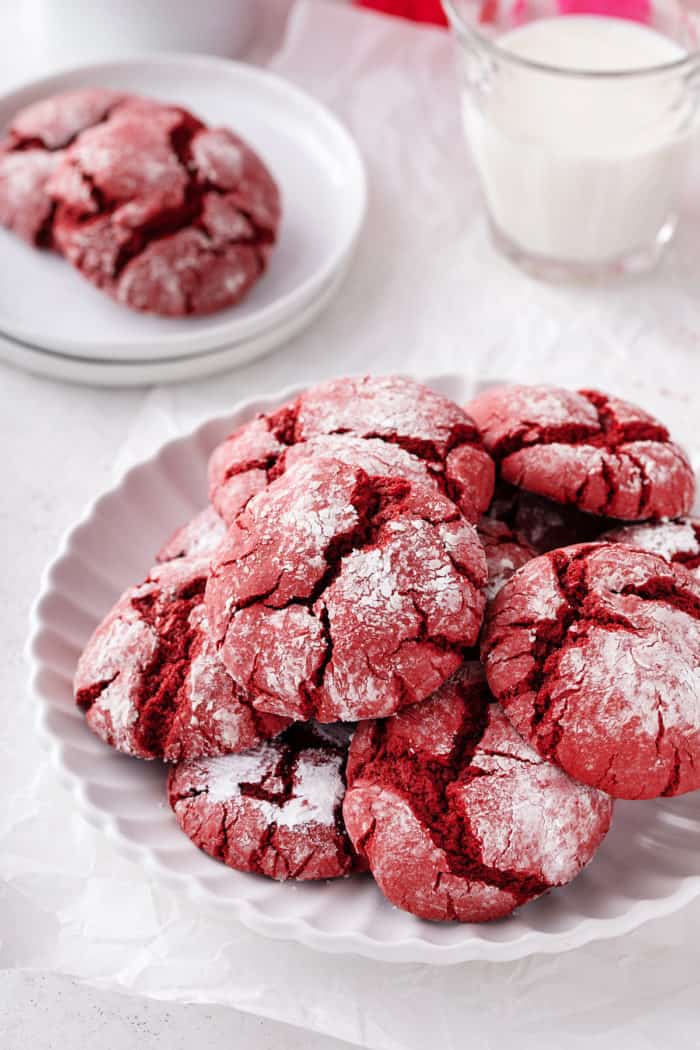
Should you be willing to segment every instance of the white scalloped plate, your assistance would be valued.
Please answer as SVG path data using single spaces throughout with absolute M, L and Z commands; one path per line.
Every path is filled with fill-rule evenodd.
M 88 730 L 72 700 L 71 681 L 78 654 L 94 627 L 121 591 L 148 571 L 155 553 L 169 533 L 206 503 L 206 460 L 213 446 L 235 425 L 290 398 L 299 389 L 289 389 L 274 396 L 243 404 L 230 414 L 209 421 L 191 433 L 165 444 L 158 454 L 130 470 L 119 483 L 90 507 L 80 523 L 68 533 L 45 576 L 32 615 L 29 651 L 32 690 L 39 703 L 39 724 L 56 769 L 72 792 L 83 815 L 112 839 L 119 849 L 202 904 L 224 911 L 260 934 L 296 940 L 319 950 L 354 953 L 379 960 L 444 964 L 473 960 L 507 961 L 542 952 L 557 952 L 624 933 L 653 918 L 668 914 L 700 894 L 700 793 L 676 799 L 617 804 L 612 830 L 591 864 L 572 885 L 552 892 L 503 921 L 481 925 L 435 924 L 421 921 L 390 906 L 367 876 L 318 884 L 283 884 L 233 871 L 205 856 L 181 833 L 164 799 L 165 769 L 160 764 L 142 762 L 111 752 Z M 472 396 L 475 388 L 461 376 L 426 377 L 428 383 L 460 401 Z M 676 432 L 681 413 L 673 411 Z

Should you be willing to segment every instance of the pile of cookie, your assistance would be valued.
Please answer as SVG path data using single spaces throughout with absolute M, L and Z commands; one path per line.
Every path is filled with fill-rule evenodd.
M 610 827 L 614 798 L 646 799 L 700 788 L 700 524 L 688 518 L 696 487 L 689 461 L 661 423 L 629 403 L 595 392 L 526 385 L 490 389 L 464 408 L 409 378 L 369 378 L 333 380 L 238 428 L 210 455 L 210 505 L 167 541 L 146 581 L 128 590 L 98 627 L 80 659 L 74 689 L 88 724 L 107 744 L 135 757 L 169 762 L 168 795 L 178 823 L 198 847 L 234 868 L 279 879 L 326 879 L 369 871 L 390 902 L 425 919 L 492 920 L 574 878 L 592 857 Z
M 280 224 L 280 194 L 272 175 L 248 144 L 228 129 L 212 128 L 181 107 L 108 89 L 81 89 L 47 98 L 18 112 L 0 145 L 0 222 L 34 246 L 58 251 L 95 285 L 129 308 L 170 316 L 210 313 L 238 302 L 263 273 Z

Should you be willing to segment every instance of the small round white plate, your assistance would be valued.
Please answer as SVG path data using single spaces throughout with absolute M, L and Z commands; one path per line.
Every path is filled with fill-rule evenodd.
M 130 362 L 191 355 L 250 338 L 289 319 L 316 298 L 322 288 L 347 264 L 362 226 L 366 205 L 366 183 L 363 163 L 354 141 L 334 116 L 319 103 L 283 79 L 254 67 L 204 56 L 156 55 L 83 67 L 39 80 L 0 98 L 0 129 L 24 106 L 50 94 L 86 86 L 105 86 L 179 103 L 209 123 L 231 127 L 248 140 L 268 164 L 281 189 L 283 213 L 279 241 L 270 257 L 269 269 L 240 304 L 207 317 L 176 319 L 139 314 L 113 302 L 55 253 L 37 251 L 7 231 L 0 229 L 0 334 L 41 349 L 79 357 Z
M 232 870 L 202 854 L 182 833 L 165 801 L 165 768 L 159 763 L 146 763 L 110 751 L 88 730 L 73 701 L 71 683 L 77 659 L 89 635 L 123 588 L 144 577 L 165 537 L 206 503 L 206 461 L 211 450 L 231 429 L 261 411 L 269 411 L 299 391 L 294 389 L 239 406 L 231 414 L 206 422 L 194 432 L 165 444 L 157 454 L 130 470 L 118 484 L 89 507 L 81 522 L 69 532 L 44 577 L 32 615 L 29 651 L 32 691 L 38 702 L 41 733 L 49 745 L 53 764 L 75 797 L 78 808 L 126 854 L 203 904 L 235 917 L 260 934 L 296 940 L 319 950 L 353 953 L 385 961 L 443 964 L 472 960 L 508 961 L 540 952 L 557 952 L 625 933 L 652 918 L 672 912 L 700 894 L 700 793 L 642 803 L 617 803 L 612 829 L 593 861 L 574 882 L 522 908 L 506 920 L 478 925 L 424 922 L 390 906 L 369 878 L 359 877 L 323 883 L 279 883 Z M 481 388 L 457 375 L 426 377 L 428 384 L 462 402 Z
M 29 372 L 68 382 L 100 387 L 139 386 L 166 383 L 176 383 L 228 371 L 269 352 L 296 337 L 315 320 L 335 296 L 345 277 L 344 269 L 337 274 L 311 303 L 295 313 L 290 320 L 267 328 L 259 334 L 224 347 L 192 355 L 137 362 L 104 361 L 54 353 L 36 348 L 0 335 L 0 360 Z

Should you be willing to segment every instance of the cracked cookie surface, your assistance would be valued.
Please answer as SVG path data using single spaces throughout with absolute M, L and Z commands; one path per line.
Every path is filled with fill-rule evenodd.
M 125 98 L 124 94 L 104 89 L 86 89 L 53 96 L 25 108 L 15 116 L 0 145 L 0 223 L 36 247 L 52 247 L 52 228 L 55 206 L 47 188 L 49 178 L 59 164 L 66 149 L 79 133 L 105 120 L 113 108 Z
M 467 519 L 475 523 L 489 505 L 493 491 L 495 465 L 484 449 L 473 421 L 456 403 L 415 381 L 399 376 L 336 379 L 312 388 L 276 411 L 258 417 L 234 431 L 212 454 L 209 467 L 210 499 L 228 523 L 234 520 L 249 499 L 300 457 L 324 451 L 337 455 L 345 443 L 345 461 L 366 468 L 361 456 L 384 459 L 384 469 L 371 472 L 400 475 L 403 471 L 414 480 L 432 481 L 436 490 L 457 503 Z M 371 443 L 363 454 L 361 439 L 369 439 Z
M 601 542 L 620 543 L 660 555 L 670 562 L 681 565 L 700 580 L 700 519 L 684 518 L 674 521 L 666 521 L 625 526 L 607 531 L 600 536 Z
M 486 590 L 487 601 L 491 601 L 510 577 L 523 565 L 536 556 L 537 552 L 526 542 L 522 536 L 503 523 L 484 516 L 477 527 L 477 533 L 484 548 L 487 563 L 488 579 Z
M 591 544 L 555 551 L 529 562 L 506 583 L 489 608 L 482 641 L 482 654 L 490 687 L 519 732 L 539 753 L 582 782 L 599 788 L 618 798 L 638 799 L 679 794 L 700 788 L 700 585 L 686 569 L 668 563 L 660 556 L 621 545 Z
M 91 730 L 115 749 L 142 758 L 164 758 L 170 761 L 201 755 L 226 753 L 246 749 L 285 728 L 289 721 L 257 712 L 227 672 L 210 637 L 203 600 L 209 558 L 181 558 L 155 567 L 144 583 L 128 589 L 98 627 L 80 657 L 74 683 L 76 702 L 84 711 Z
M 56 204 L 51 233 L 56 246 L 90 281 L 129 308 L 171 316 L 209 313 L 237 303 L 263 272 L 270 249 L 275 242 L 280 216 L 280 200 L 275 181 L 261 160 L 245 142 L 227 129 L 209 129 L 184 109 L 146 99 L 128 98 L 113 108 L 105 122 L 83 132 L 67 150 L 46 185 Z
M 497 919 L 552 887 L 570 882 L 591 858 L 609 828 L 613 804 L 606 795 L 576 783 L 557 768 L 543 761 L 517 734 L 487 690 L 479 663 L 467 664 L 431 698 L 387 720 L 359 724 L 348 757 L 347 788 L 343 809 L 347 830 L 384 894 L 393 904 L 425 919 L 473 922 Z
M 157 562 L 164 562 L 183 557 L 199 557 L 213 554 L 226 536 L 226 527 L 224 521 L 213 507 L 208 506 L 193 517 L 189 522 L 177 529 L 156 555 Z
M 342 802 L 345 790 L 345 766 L 352 727 L 347 725 L 318 726 L 313 723 L 297 723 L 276 739 L 244 753 L 181 763 L 171 771 L 168 788 L 170 803 L 182 829 L 200 849 L 237 870 L 256 873 L 275 879 L 325 879 L 343 876 L 363 867 L 353 850 L 342 820 Z
M 487 570 L 485 556 L 475 530 L 446 498 L 437 502 L 431 490 L 421 505 L 421 492 L 403 478 L 377 477 L 333 459 L 309 458 L 295 464 L 246 504 L 214 559 L 206 589 L 206 603 L 212 631 L 227 669 L 259 710 L 299 719 L 315 718 L 324 723 L 382 716 L 425 698 L 459 666 L 468 647 L 476 642 L 483 616 Z
M 667 429 L 649 414 L 629 403 L 592 390 L 575 392 L 550 386 L 514 386 L 491 389 L 465 406 L 479 426 L 486 448 L 498 462 L 501 476 L 506 482 L 561 503 L 573 505 L 588 513 L 633 521 L 678 516 L 688 512 L 693 502 L 695 489 L 694 474 L 683 451 L 669 437 Z

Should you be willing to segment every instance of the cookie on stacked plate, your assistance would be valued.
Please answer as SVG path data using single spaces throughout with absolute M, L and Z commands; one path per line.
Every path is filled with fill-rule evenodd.
M 210 128 L 180 106 L 103 89 L 83 89 L 46 98 L 17 113 L 0 145 L 0 222 L 34 246 L 58 251 L 88 279 L 118 302 L 133 309 L 168 316 L 208 314 L 239 302 L 264 272 L 280 223 L 280 194 L 271 173 L 248 144 L 228 129 Z
M 540 387 L 507 387 L 489 391 L 464 408 L 411 379 L 391 377 L 333 380 L 238 428 L 210 455 L 210 505 L 166 541 L 147 580 L 128 589 L 88 642 L 76 675 L 76 696 L 90 726 L 105 742 L 136 757 L 169 762 L 169 797 L 176 819 L 197 846 L 232 867 L 278 879 L 323 879 L 369 872 L 391 902 L 423 918 L 471 922 L 497 918 L 575 877 L 593 856 L 610 827 L 614 797 L 647 798 L 700 788 L 700 584 L 692 571 L 700 560 L 691 510 L 695 480 L 686 458 L 661 424 L 636 407 L 602 394 Z

